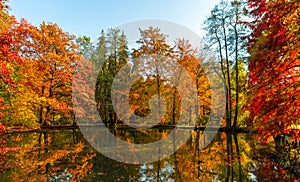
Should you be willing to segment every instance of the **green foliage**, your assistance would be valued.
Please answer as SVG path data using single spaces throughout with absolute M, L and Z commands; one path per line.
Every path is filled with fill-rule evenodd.
M 241 95 L 245 95 L 244 91 L 245 83 L 245 74 L 248 70 L 245 70 L 248 55 L 244 45 L 245 43 L 245 36 L 249 35 L 249 30 L 245 27 L 244 22 L 248 17 L 246 3 L 244 0 L 233 0 L 231 1 L 222 1 L 213 8 L 210 16 L 208 16 L 205 22 L 205 29 L 207 32 L 205 39 L 210 43 L 207 48 L 213 50 L 216 56 L 220 61 L 220 73 L 218 73 L 223 80 L 226 92 L 226 126 L 237 126 L 240 121 L 239 117 L 243 102 Z

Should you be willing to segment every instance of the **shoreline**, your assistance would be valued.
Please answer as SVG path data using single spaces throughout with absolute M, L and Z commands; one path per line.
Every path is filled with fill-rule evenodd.
M 80 128 L 100 127 L 112 129 L 111 130 L 117 129 L 118 130 L 136 130 L 136 129 L 140 130 L 141 128 L 136 127 L 133 125 L 130 126 L 123 124 L 114 125 L 106 127 L 104 124 L 89 124 L 83 125 L 81 124 L 80 126 L 76 125 L 57 125 L 41 126 L 40 128 L 26 129 L 14 129 L 14 128 L 7 130 L 0 134 L 0 136 L 9 134 L 20 133 L 41 132 L 53 131 L 60 130 L 80 130 Z M 184 126 L 170 125 L 156 125 L 150 128 L 153 129 L 160 129 L 165 130 L 170 129 L 174 129 L 174 128 L 182 130 L 183 129 L 192 130 L 197 131 L 195 130 L 202 131 L 217 131 L 221 132 L 242 133 L 257 133 L 257 131 L 252 131 L 249 129 L 245 127 L 216 127 L 192 126 L 188 126 L 182 125 Z

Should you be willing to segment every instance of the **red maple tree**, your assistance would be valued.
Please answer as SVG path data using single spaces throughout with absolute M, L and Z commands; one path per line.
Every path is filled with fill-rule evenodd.
M 254 124 L 264 140 L 265 141 L 271 136 L 291 135 L 293 139 L 300 139 L 299 131 L 298 127 L 300 122 L 300 56 L 300 39 L 299 35 L 300 27 L 299 20 L 300 10 L 300 4 L 298 0 L 276 0 L 272 1 L 264 0 L 249 0 L 248 4 L 255 20 L 249 24 L 253 32 L 249 41 L 248 47 L 251 55 L 249 63 L 250 79 L 249 83 L 251 96 L 248 102 L 249 106 L 251 122 L 248 124 Z

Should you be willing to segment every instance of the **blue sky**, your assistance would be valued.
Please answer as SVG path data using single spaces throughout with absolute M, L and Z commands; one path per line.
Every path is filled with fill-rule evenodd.
M 215 4 L 219 3 L 219 0 L 86 0 L 84 1 L 74 0 L 10 0 L 9 5 L 11 8 L 11 14 L 15 15 L 18 18 L 25 18 L 31 23 L 37 26 L 43 21 L 50 22 L 54 22 L 58 24 L 66 31 L 76 35 L 85 35 L 90 36 L 92 40 L 97 38 L 101 30 L 102 29 L 106 30 L 107 28 L 114 27 L 127 22 L 143 19 L 158 19 L 167 20 L 181 24 L 192 30 L 201 36 L 204 33 L 201 30 L 201 26 L 206 17 Z

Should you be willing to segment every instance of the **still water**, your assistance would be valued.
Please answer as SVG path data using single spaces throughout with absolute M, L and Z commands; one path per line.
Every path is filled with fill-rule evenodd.
M 181 181 L 263 181 L 295 181 L 299 180 L 299 150 L 291 145 L 280 148 L 274 147 L 274 142 L 270 141 L 269 144 L 263 146 L 259 144 L 257 138 L 254 134 L 240 133 L 225 133 L 219 132 L 211 143 L 204 149 L 199 150 L 199 139 L 201 139 L 201 132 L 192 132 L 191 137 L 182 147 L 173 154 L 156 162 L 144 164 L 129 164 L 117 162 L 106 157 L 94 149 L 83 136 L 79 130 L 61 130 L 38 133 L 40 132 L 7 134 L 0 137 L 2 143 L 0 157 L 0 182 L 21 181 L 53 181 L 57 182 L 66 181 L 102 181 L 106 182 L 119 181 L 162 181 L 166 182 Z M 150 132 L 140 131 L 139 130 L 133 131 L 115 130 L 111 132 L 124 141 L 138 143 L 149 143 L 164 137 L 170 133 L 170 131 L 157 129 Z M 115 150 L 109 148 L 107 150 Z

